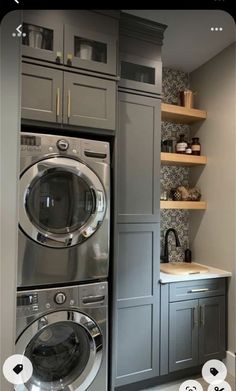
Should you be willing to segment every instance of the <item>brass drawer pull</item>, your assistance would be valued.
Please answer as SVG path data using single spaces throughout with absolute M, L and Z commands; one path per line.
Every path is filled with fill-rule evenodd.
M 188 293 L 194 293 L 201 292 L 205 292 L 209 291 L 209 288 L 199 288 L 195 289 L 191 289 Z
M 68 91 L 68 100 L 67 115 L 68 119 L 70 119 L 71 113 L 71 93 L 69 89 Z

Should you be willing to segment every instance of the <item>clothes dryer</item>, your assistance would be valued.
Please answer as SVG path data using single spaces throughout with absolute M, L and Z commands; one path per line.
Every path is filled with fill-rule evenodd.
M 19 241 L 18 264 L 18 287 L 31 287 L 79 282 L 106 279 L 108 275 L 109 259 L 110 200 L 110 162 L 109 143 L 100 141 L 68 137 L 64 138 L 60 136 L 28 133 L 22 133 L 20 162 L 21 166 L 20 183 L 19 214 Z

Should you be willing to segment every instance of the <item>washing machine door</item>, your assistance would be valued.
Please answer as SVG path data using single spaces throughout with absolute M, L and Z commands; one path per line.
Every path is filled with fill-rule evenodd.
M 30 167 L 21 175 L 20 182 L 20 198 L 19 223 L 21 228 L 30 238 L 39 243 L 51 247 L 66 247 L 73 246 L 82 242 L 89 238 L 101 225 L 105 215 L 106 209 L 106 197 L 104 188 L 98 176 L 85 164 L 75 159 L 64 157 L 53 157 L 37 162 Z
M 16 350 L 17 354 L 25 355 L 31 362 L 33 366 L 33 374 L 22 390 L 22 385 L 15 386 L 15 391 L 57 391 L 62 390 L 79 391 L 86 390 L 93 381 L 96 376 L 101 364 L 102 359 L 103 347 L 102 334 L 97 324 L 88 316 L 76 311 L 68 311 L 64 310 L 51 313 L 39 318 L 30 325 L 24 331 L 19 337 L 16 343 Z

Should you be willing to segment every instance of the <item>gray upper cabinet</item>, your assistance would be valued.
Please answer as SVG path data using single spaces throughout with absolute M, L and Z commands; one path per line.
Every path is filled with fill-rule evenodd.
M 105 80 L 98 78 L 63 71 L 32 64 L 22 63 L 22 119 L 40 121 L 80 127 L 80 126 L 98 129 L 115 130 L 116 94 L 116 85 L 115 81 Z
M 55 70 L 51 68 L 42 67 L 35 65 L 23 63 L 22 66 L 22 93 L 21 104 L 22 118 L 33 120 L 58 123 L 62 123 L 62 102 L 63 80 L 63 72 Z
M 51 12 L 41 11 L 39 10 L 35 11 L 31 11 L 23 10 L 23 33 L 26 34 L 22 39 L 22 54 L 24 57 L 35 58 L 39 60 L 42 60 L 55 63 L 63 63 L 63 25 L 58 19 L 58 14 L 55 10 L 53 16 Z
M 119 92 L 119 128 L 117 138 L 117 222 L 119 223 L 159 222 L 159 182 L 160 156 L 160 101 L 157 99 Z
M 142 18 L 138 18 L 128 14 L 121 13 L 120 26 L 120 40 L 119 44 L 120 52 L 120 63 L 119 72 L 120 76 L 119 87 L 136 91 L 137 92 L 145 92 L 160 95 L 162 86 L 162 73 L 161 48 L 163 37 L 163 33 L 166 27 L 164 25 L 148 21 Z
M 97 11 L 81 10 L 70 11 L 62 10 L 53 11 L 51 10 L 23 11 L 23 27 L 22 52 L 23 56 L 33 59 L 41 60 L 94 72 L 116 76 L 117 74 L 117 60 L 118 26 L 119 13 L 109 12 L 103 14 Z
M 116 60 L 117 40 L 115 36 L 103 34 L 98 31 L 94 31 L 80 28 L 79 26 L 65 25 L 65 42 L 64 63 L 70 66 L 113 75 L 116 75 L 117 71 L 117 67 Z
M 162 73 L 162 66 L 160 61 L 155 61 L 151 59 L 147 59 L 134 55 L 130 55 L 126 53 L 120 53 L 120 77 L 119 86 L 122 87 L 133 90 L 160 94 L 161 93 Z
M 116 83 L 113 81 L 105 80 L 93 77 L 77 74 L 65 72 L 64 75 L 64 123 L 67 124 L 74 125 L 115 130 L 116 92 Z

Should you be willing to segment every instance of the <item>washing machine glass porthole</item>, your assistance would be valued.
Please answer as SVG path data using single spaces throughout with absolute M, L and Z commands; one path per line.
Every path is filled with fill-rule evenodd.
M 60 322 L 46 327 L 33 338 L 25 349 L 25 354 L 31 361 L 34 369 L 33 371 L 33 375 L 30 381 L 30 388 L 42 386 L 45 391 L 50 390 L 61 390 L 61 386 L 65 387 L 71 384 L 82 374 L 86 367 L 90 357 L 91 351 L 91 344 L 87 331 L 81 326 L 71 322 Z
M 93 195 L 87 183 L 80 177 L 71 172 L 64 170 L 58 170 L 56 171 L 52 169 L 47 171 L 42 177 L 37 177 L 35 181 L 32 182 L 26 197 L 26 208 L 29 218 L 34 225 L 46 231 L 57 234 L 65 234 L 76 231 L 82 227 L 90 217 L 93 209 Z

